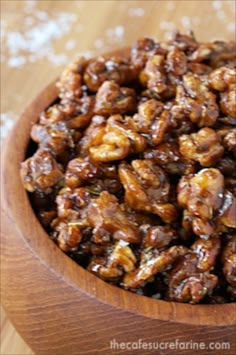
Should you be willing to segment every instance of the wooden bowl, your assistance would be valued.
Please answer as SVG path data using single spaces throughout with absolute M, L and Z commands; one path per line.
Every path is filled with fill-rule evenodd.
M 196 353 L 183 347 L 173 350 L 161 342 L 205 342 L 207 347 L 209 342 L 229 342 L 231 347 L 227 354 L 235 353 L 235 340 L 236 308 L 235 304 L 212 305 L 193 305 L 157 300 L 137 295 L 106 283 L 82 268 L 60 250 L 48 237 L 34 213 L 27 194 L 22 185 L 19 172 L 20 163 L 24 160 L 32 124 L 36 122 L 40 113 L 56 99 L 58 93 L 54 81 L 30 104 L 16 124 L 6 144 L 3 160 L 1 185 L 2 191 L 2 250 L 2 270 L 1 274 L 2 302 L 13 324 L 32 349 L 38 354 L 55 355 L 129 353 L 126 347 L 118 348 L 120 342 L 134 342 L 133 346 L 132 354 L 170 354 Z M 145 350 L 145 342 L 159 344 L 160 350 Z M 201 354 L 209 354 L 209 349 L 201 350 Z

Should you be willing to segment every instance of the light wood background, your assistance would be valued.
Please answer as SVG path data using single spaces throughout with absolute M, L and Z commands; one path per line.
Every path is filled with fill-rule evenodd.
M 199 40 L 206 41 L 214 39 L 235 39 L 235 0 L 210 1 L 206 0 L 144 1 L 123 0 L 89 1 L 71 0 L 67 1 L 27 0 L 1 0 L 1 23 L 2 27 L 1 58 L 1 126 L 2 144 L 14 122 L 24 108 L 42 88 L 58 75 L 67 61 L 71 60 L 77 53 L 92 55 L 130 44 L 140 37 L 145 36 L 151 36 L 156 38 L 165 39 L 170 31 L 177 29 L 185 32 L 192 29 Z M 34 354 L 18 334 L 2 309 L 1 314 L 1 355 L 10 355 L 17 354 L 21 355 Z

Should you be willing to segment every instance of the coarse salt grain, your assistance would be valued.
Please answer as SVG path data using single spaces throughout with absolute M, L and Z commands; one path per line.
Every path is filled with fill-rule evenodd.
M 181 23 L 184 28 L 190 28 L 191 26 L 191 21 L 190 17 L 186 16 L 183 16 L 181 19 Z
M 18 56 L 10 58 L 9 58 L 8 62 L 8 66 L 11 67 L 19 67 L 23 66 L 26 62 L 26 58 L 23 56 Z
M 72 39 L 70 40 L 68 40 L 65 45 L 65 49 L 70 50 L 74 49 L 76 46 L 76 42 L 77 44 L 76 40 Z
M 105 33 L 106 33 L 106 36 L 113 40 L 118 39 L 118 40 L 122 39 L 123 35 L 124 37 L 125 30 L 123 26 L 117 25 L 119 26 L 117 26 L 113 28 L 108 28 Z
M 103 46 L 104 48 L 104 41 L 101 39 L 96 39 L 94 43 L 94 47 L 98 49 L 102 48 Z
M 224 11 L 222 10 L 220 10 L 216 12 L 217 17 L 221 20 L 225 20 L 226 19 L 226 15 Z
M 116 26 L 114 31 L 115 35 L 119 38 L 122 38 L 124 34 L 124 27 L 122 26 Z
M 222 2 L 218 0 L 214 1 L 213 1 L 212 5 L 214 9 L 218 10 L 222 8 Z
M 23 29 L 20 31 L 7 31 L 7 28 L 2 34 L 4 54 L 9 57 L 8 64 L 11 67 L 21 66 L 29 62 L 34 62 L 43 58 L 46 58 L 55 65 L 61 65 L 66 63 L 67 57 L 63 54 L 58 54 L 54 52 L 53 45 L 54 41 L 66 34 L 71 30 L 71 23 L 77 20 L 77 15 L 75 14 L 64 12 L 55 13 L 49 20 L 47 12 L 34 9 L 33 14 L 26 16 L 22 25 Z M 69 43 L 67 49 L 71 49 L 75 47 L 73 38 Z
M 159 25 L 160 27 L 160 29 L 165 30 L 169 30 L 171 31 L 175 29 L 176 27 L 174 23 L 173 22 L 162 20 L 164 21 L 161 21 Z
M 236 26 L 234 22 L 231 22 L 227 24 L 227 30 L 230 32 L 235 33 L 236 29 Z
M 10 112 L 6 113 L 1 113 L 0 116 L 0 135 L 1 139 L 6 138 L 9 132 L 14 124 L 14 123 L 16 119 L 16 115 Z
M 140 17 L 144 16 L 145 12 L 146 11 L 142 8 L 129 8 L 128 13 L 130 16 L 135 16 Z

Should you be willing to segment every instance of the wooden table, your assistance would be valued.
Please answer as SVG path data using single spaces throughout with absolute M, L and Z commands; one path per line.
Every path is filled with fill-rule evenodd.
M 114 1 L 77 1 L 17 0 L 1 0 L 2 42 L 1 75 L 2 100 L 1 109 L 1 132 L 3 144 L 10 128 L 24 108 L 43 87 L 59 74 L 64 65 L 78 53 L 89 56 L 119 47 L 130 44 L 140 37 L 149 36 L 165 39 L 171 31 L 178 29 L 185 32 L 191 29 L 195 32 L 197 39 L 205 41 L 215 39 L 235 39 L 235 5 L 234 0 L 210 1 L 206 0 L 192 1 Z M 1 316 L 1 355 L 19 354 L 24 355 L 33 353 L 17 333 L 2 309 Z

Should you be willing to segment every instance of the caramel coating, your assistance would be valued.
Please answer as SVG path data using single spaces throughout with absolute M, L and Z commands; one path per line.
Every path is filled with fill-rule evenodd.
M 123 240 L 132 243 L 140 243 L 140 234 L 137 227 L 129 220 L 119 205 L 118 201 L 114 195 L 112 195 L 105 191 L 103 191 L 97 199 L 92 200 L 88 207 L 87 213 L 87 217 L 89 222 L 94 229 L 95 239 L 98 234 L 101 238 L 104 233 L 106 238 L 106 234 L 108 234 L 115 239 Z
M 109 118 L 106 123 L 105 127 L 102 126 L 94 138 L 90 143 L 89 153 L 91 157 L 94 161 L 102 162 L 106 162 L 123 159 L 131 153 L 138 153 L 143 151 L 146 147 L 146 141 L 143 136 L 136 132 L 135 127 L 132 120 L 128 118 L 124 118 L 120 115 L 114 115 Z
M 63 173 L 61 165 L 57 163 L 52 154 L 48 151 L 41 149 L 39 149 L 33 156 L 29 158 L 21 164 L 21 177 L 25 189 L 30 192 L 38 191 L 42 191 L 45 193 L 51 192 L 52 188 L 56 187 L 62 182 L 63 178 Z
M 213 223 L 214 216 L 220 209 L 223 202 L 224 184 L 224 180 L 223 176 L 218 169 L 208 168 L 210 169 L 204 169 L 193 176 L 183 177 L 180 180 L 178 187 L 178 199 L 179 205 L 187 209 L 189 218 L 193 220 L 191 222 L 193 230 L 196 235 L 212 235 L 215 230 Z
M 89 60 L 79 57 L 63 71 L 57 83 L 58 97 L 52 105 L 39 115 L 39 119 L 31 128 L 31 140 L 26 159 L 21 165 L 21 176 L 24 188 L 30 193 L 30 200 L 37 216 L 51 238 L 62 251 L 83 267 L 105 281 L 139 294 L 168 301 L 191 303 L 221 303 L 232 302 L 236 296 L 236 181 L 236 102 L 235 98 L 236 78 L 236 42 L 217 41 L 206 43 L 198 42 L 192 33 L 188 36 L 175 31 L 169 41 L 164 42 L 142 37 L 123 55 L 106 55 Z
M 168 281 L 170 285 L 167 297 L 173 301 L 182 302 L 197 303 L 208 294 L 211 294 L 218 280 L 216 275 L 210 273 L 211 268 L 215 263 L 216 257 L 218 256 L 220 249 L 220 241 L 218 237 L 212 237 L 208 239 L 199 238 L 191 247 L 192 251 L 186 254 L 178 261 L 176 265 L 170 273 Z
M 117 57 L 112 57 L 107 59 L 103 57 L 98 58 L 90 61 L 86 68 L 84 72 L 84 81 L 89 90 L 96 92 L 102 85 L 106 81 L 113 81 L 120 85 L 131 83 L 130 82 L 135 79 L 136 73 L 135 69 L 130 65 L 129 61 L 125 60 L 121 57 L 115 56 Z
M 207 128 L 203 128 L 196 133 L 189 135 L 183 135 L 179 138 L 180 152 L 184 157 L 190 160 L 198 161 L 203 167 L 207 167 L 212 166 L 221 158 L 224 152 L 224 149 L 220 142 L 220 138 L 214 130 L 206 127 Z
M 121 87 L 113 81 L 105 81 L 98 90 L 96 95 L 95 112 L 96 114 L 103 115 L 107 116 L 119 113 L 120 114 L 131 113 L 135 112 L 136 104 L 135 90 L 129 88 Z
M 236 288 L 236 235 L 235 233 L 232 237 L 227 243 L 223 251 L 222 255 L 223 271 L 225 275 L 227 282 L 234 288 Z

